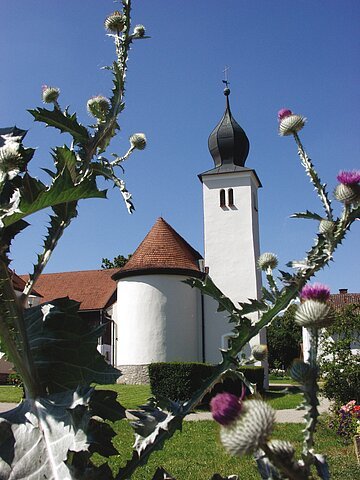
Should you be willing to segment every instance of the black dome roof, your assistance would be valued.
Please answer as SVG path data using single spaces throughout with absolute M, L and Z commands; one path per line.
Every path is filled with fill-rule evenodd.
M 224 94 L 226 97 L 226 108 L 223 116 L 219 123 L 211 133 L 208 140 L 208 146 L 216 167 L 220 167 L 222 165 L 237 165 L 243 168 L 249 152 L 249 141 L 244 131 L 232 116 L 229 101 L 229 96 L 230 92 L 229 88 L 224 88 Z

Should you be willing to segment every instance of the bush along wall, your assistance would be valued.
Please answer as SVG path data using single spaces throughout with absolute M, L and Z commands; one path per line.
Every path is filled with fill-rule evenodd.
M 190 398 L 201 386 L 203 380 L 211 376 L 213 372 L 213 366 L 208 364 L 191 362 L 162 362 L 149 364 L 149 373 L 151 392 L 155 398 L 165 397 L 175 401 L 183 401 Z M 204 398 L 206 404 L 215 394 L 226 391 L 240 396 L 242 389 L 242 381 L 232 378 L 225 378 L 223 382 L 216 384 L 211 393 Z M 264 374 L 264 368 L 255 366 L 240 367 L 240 369 L 249 381 L 256 384 L 257 390 L 261 392 L 263 390 Z

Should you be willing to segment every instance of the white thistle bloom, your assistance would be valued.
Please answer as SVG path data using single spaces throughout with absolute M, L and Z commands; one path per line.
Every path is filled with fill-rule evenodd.
M 252 453 L 266 444 L 274 426 L 275 418 L 275 411 L 265 402 L 261 400 L 249 400 L 244 402 L 243 401 L 241 414 L 235 421 L 228 425 L 221 427 L 220 434 L 220 438 L 223 445 L 228 452 L 233 455 L 239 456 Z
M 147 141 L 146 137 L 144 133 L 134 133 L 129 139 L 131 146 L 134 148 L 141 150 L 145 149 Z
M 46 86 L 48 85 L 43 85 L 42 90 L 42 97 L 43 103 L 48 104 L 57 102 L 60 93 L 60 89 L 56 87 Z
M 278 259 L 276 255 L 272 253 L 268 252 L 264 252 L 258 259 L 257 264 L 259 269 L 264 271 L 268 269 L 269 268 L 274 269 L 277 267 L 278 263 Z
M 125 17 L 121 12 L 117 11 L 115 11 L 105 19 L 104 24 L 105 29 L 109 31 L 117 33 L 121 32 L 124 28 L 125 24 Z
M 287 136 L 295 133 L 302 129 L 304 127 L 306 120 L 306 118 L 300 115 L 293 114 L 283 117 L 279 123 L 279 135 L 283 136 Z
M 87 109 L 89 114 L 96 118 L 100 120 L 105 120 L 105 118 L 110 109 L 111 105 L 109 99 L 101 95 L 97 95 L 90 98 L 87 103 Z
M 330 306 L 326 303 L 310 299 L 305 301 L 299 305 L 296 311 L 295 316 L 295 323 L 303 327 L 310 328 L 322 328 L 332 323 L 334 319 L 334 315 L 332 311 Z
M 144 37 L 145 33 L 145 29 L 144 25 L 139 24 L 134 27 L 134 33 L 133 31 L 134 36 L 140 37 Z
M 252 347 L 252 354 L 255 360 L 261 361 L 266 359 L 268 354 L 268 350 L 267 345 L 261 344 L 260 345 L 256 345 Z
M 21 159 L 21 155 L 19 152 L 20 147 L 21 137 L 17 137 L 6 134 L 1 136 L 4 141 L 4 145 L 0 149 L 0 181 L 3 182 L 6 177 L 11 180 L 19 173 L 19 163 Z

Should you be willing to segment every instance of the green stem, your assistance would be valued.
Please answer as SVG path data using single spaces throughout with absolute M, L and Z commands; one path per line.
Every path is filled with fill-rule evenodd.
M 266 277 L 269 287 L 271 291 L 275 297 L 276 298 L 279 292 L 278 288 L 275 281 L 273 277 L 272 269 L 269 267 L 266 272 Z
M 296 462 L 291 458 L 280 458 L 274 454 L 267 444 L 260 447 L 264 452 L 271 462 L 281 473 L 286 475 L 286 478 L 293 480 L 309 480 L 308 472 L 303 468 Z
M 127 152 L 121 157 L 117 157 L 114 161 L 110 162 L 110 164 L 112 167 L 117 166 L 121 163 L 128 159 L 133 151 L 134 151 L 135 147 L 131 146 Z
M 128 54 L 132 38 L 130 34 L 130 29 L 131 23 L 130 18 L 131 4 L 131 0 L 126 1 L 128 2 L 124 2 L 124 14 L 126 18 L 124 32 L 121 37 L 118 32 L 115 36 L 115 45 L 117 57 L 117 61 L 115 65 L 120 74 L 119 83 L 119 87 L 116 91 L 112 108 L 104 124 L 99 129 L 87 151 L 88 160 L 90 161 L 96 153 L 98 148 L 109 135 L 111 137 L 116 124 L 117 118 L 121 110 L 121 106 L 125 90 L 125 82 L 127 67 Z M 113 75 L 117 75 L 115 70 Z
M 14 364 L 17 372 L 21 375 L 27 392 L 30 398 L 34 398 L 42 393 L 42 389 L 33 360 L 29 344 L 23 316 L 23 308 L 13 288 L 7 265 L 2 261 L 0 261 L 1 306 L 2 314 L 0 320 L 1 325 L 0 329 L 1 335 L 5 341 L 11 358 L 10 359 Z
M 318 329 L 316 328 L 309 329 L 310 339 L 309 362 L 311 369 L 311 375 L 309 381 L 304 384 L 304 393 L 306 413 L 305 418 L 307 422 L 304 432 L 304 440 L 302 456 L 304 463 L 304 465 L 310 475 L 310 470 L 311 466 L 314 462 L 313 448 L 314 444 L 314 434 L 316 430 L 316 427 L 319 414 L 318 409 L 319 402 L 317 397 L 318 389 L 317 379 L 318 373 L 317 357 L 318 353 Z
M 21 303 L 25 306 L 27 298 L 31 293 L 37 281 L 51 257 L 52 254 L 59 240 L 62 236 L 65 230 L 69 225 L 74 215 L 69 213 L 68 217 L 62 220 L 56 230 L 52 235 L 49 247 L 44 249 L 43 253 L 39 257 L 38 263 L 34 266 L 34 271 L 31 277 L 27 283 L 21 296 Z
M 325 189 L 325 185 L 322 185 L 320 178 L 315 170 L 313 165 L 306 153 L 299 137 L 295 131 L 293 135 L 296 142 L 298 146 L 298 152 L 306 172 L 315 187 L 322 202 L 326 213 L 329 220 L 333 220 L 332 212 L 331 203 L 328 198 L 327 193 Z

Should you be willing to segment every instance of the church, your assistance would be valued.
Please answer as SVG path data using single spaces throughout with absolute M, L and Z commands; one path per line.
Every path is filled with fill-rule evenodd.
M 256 267 L 259 250 L 258 194 L 261 183 L 254 169 L 245 165 L 249 151 L 249 141 L 243 129 L 232 116 L 229 99 L 230 91 L 227 86 L 224 90 L 225 100 L 225 111 L 220 121 L 209 136 L 209 170 L 199 174 L 203 192 L 204 240 L 204 256 L 198 252 L 162 218 L 158 218 L 154 225 L 124 267 L 118 269 L 42 274 L 36 286 L 37 295 L 30 297 L 32 304 L 47 302 L 59 297 L 67 296 L 81 302 L 80 314 L 92 323 L 106 323 L 107 328 L 98 348 L 108 361 L 120 369 L 123 374 L 119 381 L 126 383 L 147 383 L 147 367 L 151 362 L 188 361 L 215 363 L 221 359 L 220 348 L 226 348 L 232 331 L 224 312 L 217 312 L 217 305 L 215 301 L 183 282 L 190 277 L 201 278 L 208 274 L 220 290 L 236 304 L 249 298 L 256 299 L 261 296 L 261 273 Z M 265 331 L 252 343 L 266 343 Z

